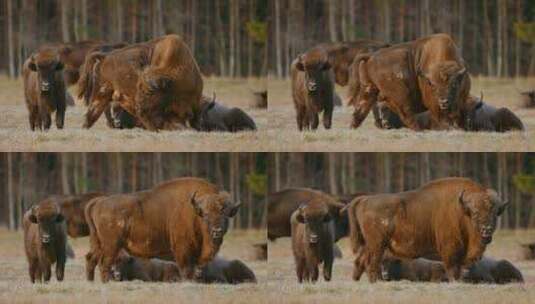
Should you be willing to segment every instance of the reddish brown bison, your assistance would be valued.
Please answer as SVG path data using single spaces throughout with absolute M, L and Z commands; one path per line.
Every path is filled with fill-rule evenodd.
M 179 178 L 161 184 L 150 190 L 121 195 L 114 195 L 93 199 L 86 207 L 85 214 L 90 230 L 91 250 L 86 256 L 87 279 L 93 280 L 95 266 L 99 264 L 102 281 L 108 282 L 111 266 L 115 263 L 119 251 L 123 249 L 133 256 L 145 258 L 174 258 L 184 278 L 192 279 L 196 271 L 210 262 L 220 248 L 230 220 L 237 212 L 240 205 L 231 203 L 229 194 L 220 190 L 217 186 L 199 178 Z
M 202 269 L 199 276 L 196 280 L 197 282 L 206 283 L 219 283 L 230 284 L 253 283 L 257 282 L 254 272 L 241 261 L 239 260 L 227 260 L 220 257 L 216 257 L 204 267 Z
M 383 256 L 386 250 L 394 256 L 400 258 L 411 259 L 422 257 L 441 260 L 444 264 L 449 281 L 459 280 L 461 267 L 468 267 L 481 258 L 487 246 L 491 241 L 496 225 L 497 217 L 502 214 L 507 205 L 499 197 L 495 191 L 465 178 L 444 178 L 429 183 L 415 190 L 393 194 L 383 194 L 357 197 L 348 207 L 348 212 L 350 227 L 350 238 L 353 250 L 356 255 L 353 278 L 358 281 L 365 269 L 371 282 L 382 279 L 380 268 Z
M 112 100 L 118 102 L 122 108 L 139 119 L 145 128 L 149 130 L 174 129 L 188 125 L 195 125 L 195 115 L 198 111 L 202 95 L 203 83 L 197 64 L 189 48 L 180 36 L 174 35 L 166 35 L 152 40 L 148 42 L 131 45 L 121 49 L 115 50 L 107 54 L 96 52 L 87 57 L 79 83 L 79 97 L 84 99 L 89 106 L 84 127 L 90 128 L 105 110 L 109 107 Z
M 321 198 L 316 198 L 301 203 L 300 207 L 292 214 L 291 219 L 292 248 L 295 262 L 297 276 L 299 283 L 306 281 L 316 282 L 319 275 L 318 265 L 323 263 L 323 276 L 326 281 L 330 281 L 332 274 L 332 267 L 334 259 L 333 255 L 335 236 L 333 221 L 329 211 L 329 205 L 325 204 Z M 345 206 L 339 203 L 339 209 Z
M 63 221 L 64 219 L 59 207 L 54 202 L 44 202 L 34 206 L 24 214 L 23 222 L 25 251 L 29 266 L 29 272 L 32 283 L 36 281 L 40 281 L 48 282 L 51 277 L 51 268 L 53 264 L 57 264 L 55 273 L 58 281 L 62 281 L 64 277 L 64 272 L 66 260 L 66 234 Z
M 345 205 L 355 198 L 364 193 L 357 193 L 335 197 L 320 191 L 308 188 L 289 188 L 268 195 L 268 239 L 273 241 L 281 237 L 291 237 L 291 225 L 290 220 L 292 213 L 298 209 L 301 203 L 311 200 L 320 200 L 329 206 L 329 210 L 334 223 L 335 235 L 335 242 L 341 238 L 347 236 L 349 232 L 349 226 L 347 216 L 343 216 L 339 214 L 340 208 L 340 203 Z
M 180 272 L 176 264 L 176 263 L 155 258 L 150 259 L 134 257 L 122 251 L 117 258 L 116 262 L 112 267 L 112 278 L 116 281 L 129 281 L 138 280 L 150 282 L 177 282 L 181 280 Z
M 453 125 L 460 126 L 462 122 L 461 112 L 464 108 L 464 102 L 467 98 L 470 90 L 470 79 L 459 51 L 451 37 L 445 34 L 436 34 L 410 42 L 395 45 L 391 47 L 381 49 L 373 53 L 357 55 L 355 58 L 353 71 L 360 80 L 360 89 L 357 95 L 352 95 L 350 103 L 355 107 L 352 126 L 357 129 L 366 117 L 374 104 L 379 100 L 385 101 L 390 109 L 396 113 L 404 124 L 415 131 L 421 129 L 416 120 L 415 115 L 422 108 L 429 110 L 434 124 L 443 127 Z
M 65 112 L 66 108 L 66 91 L 65 84 L 62 73 L 63 64 L 60 60 L 59 55 L 56 48 L 41 48 L 30 56 L 23 65 L 23 79 L 25 100 L 27 108 L 29 112 L 29 121 L 32 132 L 37 128 L 47 130 L 51 127 L 51 114 L 55 112 L 55 120 L 57 129 L 62 129 L 64 125 Z
M 216 102 L 215 93 L 213 98 L 203 96 L 200 107 L 199 116 L 197 119 L 198 124 L 196 127 L 197 130 L 210 132 L 211 131 L 236 132 L 245 131 L 252 131 L 256 130 L 256 125 L 253 119 L 249 115 L 239 108 L 230 108 L 217 102 Z

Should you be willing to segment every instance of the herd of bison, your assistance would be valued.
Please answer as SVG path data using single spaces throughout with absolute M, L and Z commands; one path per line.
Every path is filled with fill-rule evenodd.
M 84 128 L 91 128 L 104 112 L 110 128 L 142 128 L 153 131 L 182 129 L 189 128 L 200 131 L 220 131 L 233 132 L 257 129 L 252 118 L 239 108 L 229 108 L 216 101 L 216 96 L 211 97 L 203 96 L 203 81 L 198 65 L 186 43 L 177 35 L 166 35 L 146 42 L 131 44 L 122 43 L 108 44 L 102 41 L 82 41 L 74 43 L 51 43 L 43 45 L 30 55 L 23 65 L 23 79 L 25 100 L 29 113 L 30 129 L 49 129 L 51 125 L 51 114 L 55 113 L 55 120 L 58 130 L 63 128 L 67 104 L 74 104 L 73 98 L 66 90 L 68 86 L 77 85 L 77 93 L 88 108 L 85 118 Z
M 381 129 L 397 129 L 406 127 L 415 130 L 444 130 L 453 128 L 468 131 L 478 131 L 501 132 L 524 129 L 523 123 L 513 112 L 506 108 L 496 108 L 484 102 L 483 98 L 470 95 L 471 83 L 469 71 L 460 51 L 451 37 L 446 34 L 435 34 L 412 41 L 393 45 L 384 42 L 369 40 L 358 40 L 350 42 L 323 43 L 313 47 L 298 56 L 291 64 L 292 95 L 296 112 L 298 130 L 317 129 L 319 124 L 318 114 L 323 112 L 323 126 L 327 129 L 331 128 L 333 109 L 339 99 L 334 91 L 335 84 L 348 87 L 349 97 L 348 105 L 355 107 L 351 127 L 357 129 L 372 110 L 375 120 L 375 125 Z
M 508 203 L 503 201 L 495 191 L 466 178 L 453 177 L 434 180 L 414 190 L 390 194 L 360 193 L 337 196 L 307 188 L 290 188 L 268 195 L 268 239 L 273 241 L 281 237 L 290 237 L 298 282 L 318 280 L 320 264 L 323 269 L 323 279 L 331 281 L 334 259 L 341 254 L 336 244 L 339 239 L 348 236 L 355 259 L 353 269 L 353 279 L 357 282 L 365 271 L 371 283 L 380 280 L 400 280 L 437 282 L 461 280 L 465 282 L 501 284 L 524 281 L 522 273 L 508 260 L 498 260 L 484 255 L 486 247 L 491 243 L 498 217 L 503 213 Z
M 228 260 L 217 256 L 228 228 L 229 219 L 237 213 L 240 204 L 231 202 L 230 195 L 204 179 L 187 177 L 167 181 L 149 190 L 125 194 L 88 193 L 79 195 L 59 195 L 51 196 L 31 207 L 24 215 L 23 221 L 25 250 L 29 266 L 29 274 L 32 282 L 50 281 L 51 269 L 54 264 L 57 281 L 63 281 L 66 258 L 73 251 L 67 242 L 67 235 L 74 238 L 90 236 L 90 249 L 86 256 L 86 274 L 88 282 L 94 280 L 96 265 L 100 269 L 101 282 L 133 280 L 174 282 L 188 280 L 204 283 L 223 283 L 234 284 L 257 281 L 254 272 L 240 260 Z

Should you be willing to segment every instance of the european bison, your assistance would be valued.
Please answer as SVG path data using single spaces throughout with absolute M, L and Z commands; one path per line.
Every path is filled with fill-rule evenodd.
M 524 130 L 523 122 L 511 111 L 507 108 L 497 108 L 491 105 L 484 103 L 483 100 L 472 96 L 475 105 L 468 110 L 466 112 L 464 116 L 465 123 L 464 124 L 464 129 L 468 131 L 480 131 L 503 132 L 518 130 Z
M 196 270 L 206 265 L 217 253 L 221 245 L 228 226 L 228 220 L 238 212 L 239 204 L 231 203 L 229 194 L 203 179 L 195 178 L 180 178 L 157 185 L 150 190 L 121 195 L 114 195 L 93 199 L 86 207 L 85 214 L 90 230 L 91 249 L 86 256 L 86 268 L 88 280 L 93 281 L 95 268 L 98 262 L 103 283 L 108 281 L 111 267 L 116 261 L 119 251 L 123 249 L 131 255 L 144 258 L 174 258 L 184 279 L 192 279 Z
M 25 100 L 29 113 L 29 121 L 32 132 L 37 128 L 47 130 L 51 127 L 51 114 L 56 112 L 55 120 L 57 129 L 62 129 L 64 125 L 64 121 L 66 106 L 66 91 L 65 84 L 62 73 L 63 65 L 59 58 L 59 54 L 55 48 L 41 48 L 30 56 L 23 65 L 23 79 Z
M 116 281 L 128 281 L 139 280 L 149 282 L 177 282 L 181 280 L 179 268 L 177 267 L 176 263 L 155 258 L 149 259 L 135 257 L 123 252 L 117 257 L 116 263 L 112 267 L 112 278 Z
M 40 281 L 48 282 L 51 277 L 51 268 L 54 263 L 56 264 L 56 277 L 58 281 L 62 281 L 64 277 L 64 271 L 66 260 L 66 234 L 63 222 L 64 218 L 60 211 L 59 206 L 52 202 L 44 202 L 34 206 L 24 214 L 23 222 L 25 251 L 29 266 L 29 272 L 32 283 L 36 281 Z
M 268 239 L 273 241 L 281 237 L 291 237 L 291 226 L 290 219 L 293 212 L 297 210 L 302 202 L 310 200 L 321 200 L 329 206 L 329 210 L 335 227 L 335 242 L 341 238 L 347 236 L 349 232 L 349 226 L 347 216 L 339 214 L 340 208 L 340 203 L 345 204 L 349 203 L 354 198 L 364 193 L 351 194 L 335 197 L 320 191 L 308 188 L 289 188 L 268 195 Z
M 424 258 L 419 258 L 411 260 L 405 260 L 394 258 L 384 258 L 382 268 L 383 266 L 384 279 L 388 281 L 395 281 L 406 280 L 416 282 L 440 282 L 447 281 L 446 273 L 441 262 L 429 260 Z
M 87 55 L 94 49 L 104 43 L 103 41 L 95 40 L 86 40 L 70 43 L 61 43 L 56 46 L 60 56 L 60 60 L 64 65 L 63 73 L 66 85 L 69 86 L 76 84 L 80 77 L 80 68 L 84 62 Z
M 219 283 L 230 284 L 253 283 L 257 282 L 254 272 L 249 268 L 241 260 L 227 260 L 216 256 L 212 261 L 202 268 L 199 276 L 196 280 L 197 282 L 206 283 Z
M 111 52 L 107 54 L 96 52 L 87 57 L 79 84 L 79 97 L 84 99 L 89 106 L 84 127 L 90 128 L 107 108 L 113 100 L 118 102 L 122 108 L 138 118 L 146 129 L 156 131 L 162 129 L 174 129 L 186 126 L 186 124 L 195 125 L 194 114 L 198 112 L 202 95 L 203 83 L 197 64 L 189 48 L 180 36 L 174 35 L 166 35 L 152 40 L 148 42 L 131 45 Z
M 323 263 L 323 276 L 326 281 L 330 281 L 332 274 L 332 267 L 334 259 L 333 253 L 335 237 L 333 220 L 330 215 L 329 209 L 329 205 L 325 204 L 321 198 L 316 198 L 301 203 L 299 208 L 291 215 L 291 223 L 292 247 L 294 257 L 298 282 L 309 281 L 316 282 L 319 275 L 318 265 Z M 339 208 L 343 208 L 342 203 Z
M 481 258 L 487 246 L 491 241 L 497 218 L 505 209 L 508 203 L 502 202 L 496 192 L 466 178 L 446 178 L 433 181 L 415 190 L 392 194 L 382 194 L 358 197 L 347 207 L 350 226 L 350 238 L 353 250 L 356 255 L 353 278 L 358 281 L 365 269 L 371 282 L 382 279 L 380 268 L 384 253 L 387 249 L 394 257 L 409 259 L 421 257 L 441 260 L 444 264 L 449 281 L 459 280 L 461 267 L 468 267 Z
M 452 38 L 446 34 L 436 34 L 410 42 L 395 45 L 391 47 L 380 49 L 373 53 L 363 54 L 355 56 L 353 72 L 360 81 L 360 89 L 358 94 L 352 94 L 350 103 L 355 107 L 352 125 L 353 129 L 359 127 L 377 100 L 385 101 L 390 109 L 394 111 L 405 125 L 414 130 L 421 130 L 414 115 L 424 108 L 429 110 L 434 124 L 439 126 L 462 125 L 461 112 L 464 108 L 464 102 L 468 96 L 470 89 L 470 79 L 462 57 Z
M 254 120 L 242 110 L 239 108 L 230 108 L 217 102 L 216 102 L 215 93 L 213 99 L 203 96 L 200 108 L 199 118 L 197 118 L 198 125 L 196 128 L 200 131 L 218 131 L 229 132 L 252 131 L 256 130 L 256 126 Z
M 87 204 L 94 198 L 105 195 L 103 193 L 97 192 L 89 192 L 89 193 L 74 195 L 53 195 L 48 197 L 39 204 L 56 204 L 59 208 L 66 224 L 66 231 L 69 236 L 75 238 L 89 236 L 89 228 L 86 221 L 84 211 Z
M 497 260 L 487 257 L 483 257 L 483 258 L 469 267 L 467 273 L 463 275 L 463 281 L 473 283 L 505 284 L 519 282 L 524 282 L 521 272 L 511 263 L 507 260 Z

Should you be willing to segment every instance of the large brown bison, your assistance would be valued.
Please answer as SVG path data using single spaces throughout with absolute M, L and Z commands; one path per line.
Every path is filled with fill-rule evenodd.
M 25 251 L 29 266 L 29 272 L 32 283 L 36 281 L 40 281 L 48 282 L 51 277 L 51 266 L 56 263 L 56 269 L 55 273 L 58 281 L 64 280 L 64 272 L 66 260 L 66 234 L 63 222 L 64 220 L 63 216 L 58 205 L 52 202 L 44 202 L 34 206 L 24 214 L 23 222 Z
M 66 224 L 67 230 L 66 230 L 69 236 L 75 238 L 89 236 L 89 228 L 86 221 L 84 211 L 87 204 L 94 198 L 105 195 L 103 193 L 97 192 L 89 192 L 89 193 L 73 195 L 52 195 L 43 200 L 40 204 L 56 204 L 59 208 Z
M 32 132 L 37 128 L 47 130 L 51 127 L 51 114 L 55 112 L 55 120 L 57 129 L 62 129 L 64 125 L 65 112 L 66 108 L 66 91 L 65 84 L 62 73 L 63 65 L 55 48 L 47 47 L 38 50 L 31 55 L 25 62 L 23 66 L 23 79 L 25 100 L 27 108 L 29 112 L 29 121 Z
M 298 209 L 301 203 L 314 199 L 323 201 L 329 208 L 330 213 L 333 220 L 335 231 L 335 242 L 341 238 L 347 236 L 349 232 L 349 226 L 347 216 L 343 216 L 339 214 L 340 208 L 340 203 L 347 204 L 356 197 L 364 193 L 357 193 L 335 197 L 320 191 L 308 188 L 288 188 L 278 192 L 272 193 L 268 195 L 268 239 L 272 241 L 278 238 L 291 236 L 291 225 L 290 220 L 292 213 Z
M 210 262 L 220 248 L 227 230 L 229 218 L 233 217 L 238 210 L 240 204 L 233 204 L 228 193 L 220 190 L 217 186 L 199 178 L 179 178 L 161 184 L 150 190 L 121 195 L 114 195 L 93 199 L 86 207 L 85 214 L 90 230 L 91 250 L 86 256 L 87 279 L 93 280 L 95 267 L 98 261 L 103 283 L 108 281 L 111 267 L 115 263 L 119 251 L 123 249 L 133 256 L 145 258 L 174 258 L 184 278 L 192 279 L 196 271 Z
M 174 35 L 168 35 L 151 40 L 150 42 L 134 44 L 111 52 L 107 54 L 96 52 L 87 57 L 79 83 L 79 97 L 84 99 L 89 106 L 84 127 L 90 128 L 105 110 L 109 107 L 112 100 L 118 102 L 122 108 L 139 119 L 145 128 L 150 130 L 173 129 L 195 124 L 194 120 L 198 111 L 202 95 L 203 83 L 197 64 L 189 48 L 180 36 Z
M 230 284 L 253 283 L 257 282 L 254 272 L 249 267 L 240 260 L 228 260 L 220 257 L 216 257 L 204 267 L 202 269 L 199 276 L 195 281 L 202 283 L 217 283 Z
M 496 192 L 466 178 L 445 178 L 433 181 L 415 190 L 392 194 L 382 194 L 358 197 L 348 206 L 348 212 L 350 227 L 350 238 L 353 250 L 356 255 L 353 278 L 358 281 L 365 269 L 371 282 L 381 279 L 381 263 L 386 250 L 394 256 L 399 258 L 412 259 L 420 257 L 442 260 L 450 281 L 459 279 L 461 267 L 468 267 L 481 258 L 487 246 L 491 241 L 496 225 L 497 217 L 502 214 L 508 204 L 501 200 Z
M 256 131 L 256 124 L 252 118 L 240 108 L 230 108 L 217 102 L 216 102 L 215 93 L 213 99 L 203 95 L 197 120 L 198 124 L 196 127 L 197 130 L 210 132 L 211 131 L 234 132 L 247 131 Z
M 318 269 L 319 264 L 323 264 L 323 276 L 326 282 L 331 280 L 334 257 L 333 253 L 335 237 L 333 221 L 329 211 L 329 205 L 325 204 L 321 196 L 301 203 L 299 208 L 292 214 L 291 219 L 292 249 L 294 257 L 297 277 L 299 283 L 306 281 L 316 282 L 320 273 Z M 339 209 L 345 206 L 339 203 Z
M 355 108 L 352 125 L 353 129 L 359 127 L 368 114 L 373 105 L 379 100 L 385 101 L 390 109 L 397 114 L 405 125 L 412 129 L 417 130 L 421 129 L 416 120 L 415 115 L 422 107 L 429 110 L 434 124 L 444 127 L 454 125 L 458 126 L 462 124 L 461 112 L 464 108 L 464 102 L 467 98 L 470 90 L 470 79 L 459 51 L 452 38 L 446 34 L 436 34 L 427 37 L 381 49 L 373 53 L 363 54 L 355 56 L 353 71 L 360 80 L 360 89 L 357 95 L 353 95 L 350 102 Z

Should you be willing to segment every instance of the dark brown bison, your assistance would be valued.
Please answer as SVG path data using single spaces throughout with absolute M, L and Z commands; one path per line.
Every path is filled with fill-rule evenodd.
M 415 282 L 440 282 L 447 281 L 447 277 L 442 262 L 434 261 L 423 258 L 419 258 L 411 260 L 405 260 L 394 258 L 385 258 L 383 261 L 383 278 L 388 281 L 394 281 L 407 280 Z
M 59 206 L 52 202 L 44 202 L 34 206 L 24 214 L 23 222 L 25 251 L 29 266 L 29 272 L 32 283 L 36 281 L 40 281 L 48 282 L 51 277 L 51 266 L 56 263 L 56 279 L 61 282 L 64 278 L 64 272 L 66 260 L 66 234 L 63 222 L 64 218 L 60 211 Z
M 478 98 L 471 96 L 474 105 L 465 111 L 464 116 L 464 129 L 468 131 L 479 131 L 504 132 L 518 130 L 524 130 L 523 122 L 511 111 L 507 108 L 497 108 L 491 105 L 484 103 L 482 98 Z
M 521 272 L 511 263 L 507 260 L 497 260 L 487 257 L 483 257 L 483 258 L 469 267 L 466 273 L 462 276 L 463 281 L 473 283 L 505 284 L 519 282 L 524 282 Z
M 364 193 L 359 193 L 344 195 L 337 197 L 330 195 L 320 191 L 308 188 L 289 188 L 268 195 L 268 239 L 273 241 L 281 237 L 291 237 L 291 225 L 290 220 L 292 213 L 298 209 L 301 203 L 310 200 L 321 200 L 328 205 L 335 229 L 335 242 L 341 238 L 347 236 L 349 232 L 349 226 L 347 216 L 339 214 L 340 208 L 340 203 L 345 204 L 349 203 L 354 198 Z
M 329 205 L 325 204 L 320 196 L 317 198 L 302 202 L 297 210 L 291 215 L 291 224 L 292 246 L 298 282 L 309 281 L 316 282 L 319 275 L 318 265 L 323 263 L 323 276 L 326 282 L 331 280 L 334 257 L 333 253 L 334 247 L 335 236 L 333 220 L 330 214 Z M 345 205 L 339 204 L 340 209 Z
M 118 102 L 122 108 L 139 119 L 147 130 L 176 129 L 189 125 L 195 125 L 194 119 L 199 108 L 202 95 L 203 83 L 197 64 L 188 47 L 181 37 L 174 35 L 166 35 L 152 40 L 148 42 L 131 45 L 105 54 L 100 52 L 92 53 L 86 60 L 79 83 L 79 97 L 84 99 L 89 106 L 84 127 L 88 128 L 92 126 L 104 111 L 109 107 L 112 100 Z
M 213 98 L 203 96 L 200 107 L 199 118 L 196 119 L 198 123 L 196 127 L 197 130 L 210 132 L 211 131 L 236 132 L 243 131 L 252 131 L 256 130 L 256 125 L 253 119 L 249 115 L 239 108 L 230 108 L 217 102 L 216 102 L 215 93 Z
M 97 192 L 89 192 L 89 193 L 74 195 L 53 195 L 48 197 L 39 204 L 56 204 L 59 208 L 66 224 L 66 230 L 69 236 L 75 238 L 89 236 L 89 228 L 86 221 L 84 211 L 86 206 L 91 199 L 104 195 L 103 193 Z
M 360 88 L 358 95 L 352 94 L 350 103 L 355 107 L 352 128 L 358 128 L 378 99 L 385 101 L 390 109 L 396 113 L 405 125 L 412 129 L 417 130 L 421 129 L 414 116 L 423 108 L 430 111 L 433 124 L 443 127 L 454 125 L 458 126 L 462 124 L 461 112 L 464 108 L 464 102 L 467 98 L 470 90 L 470 79 L 463 60 L 457 47 L 451 37 L 445 34 L 436 34 L 427 37 L 381 49 L 373 53 L 363 54 L 355 56 L 353 71 L 360 80 Z
M 237 213 L 240 204 L 231 204 L 229 194 L 220 190 L 217 186 L 199 178 L 179 178 L 161 184 L 150 190 L 121 195 L 114 195 L 93 199 L 86 207 L 85 214 L 90 230 L 91 249 L 86 257 L 87 280 L 93 280 L 95 266 L 99 264 L 102 281 L 107 283 L 111 267 L 116 261 L 117 255 L 122 249 L 134 256 L 145 258 L 174 258 L 184 278 L 192 279 L 196 271 L 210 262 L 220 248 L 227 230 L 229 219 Z
M 357 197 L 348 207 L 348 212 L 350 227 L 350 238 L 353 250 L 356 255 L 353 278 L 358 281 L 365 269 L 368 274 L 369 280 L 373 282 L 382 278 L 380 268 L 383 256 L 386 250 L 395 257 L 407 259 L 422 257 L 441 260 L 444 264 L 449 281 L 459 280 L 461 267 L 468 267 L 481 258 L 487 246 L 491 241 L 496 225 L 497 217 L 502 214 L 508 204 L 501 201 L 496 192 L 466 178 L 445 178 L 433 181 L 415 190 L 393 194 L 383 194 Z
M 253 283 L 257 282 L 254 272 L 249 268 L 241 260 L 227 260 L 220 257 L 216 257 L 204 267 L 202 269 L 199 276 L 195 281 L 202 283 L 219 283 L 230 284 Z
M 128 281 L 139 280 L 149 282 L 177 282 L 181 280 L 180 271 L 176 264 L 176 263 L 155 258 L 150 259 L 134 257 L 122 251 L 118 256 L 116 262 L 112 267 L 112 278 L 116 281 Z
M 65 84 L 62 73 L 63 65 L 59 58 L 59 54 L 55 48 L 41 48 L 30 56 L 23 65 L 23 79 L 25 100 L 27 108 L 29 112 L 29 121 L 32 132 L 37 128 L 47 130 L 51 127 L 51 114 L 55 112 L 55 120 L 57 129 L 62 129 L 64 125 L 65 112 L 66 108 L 66 91 Z

